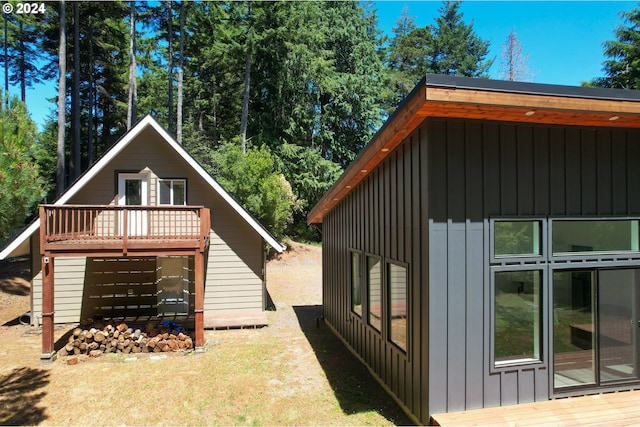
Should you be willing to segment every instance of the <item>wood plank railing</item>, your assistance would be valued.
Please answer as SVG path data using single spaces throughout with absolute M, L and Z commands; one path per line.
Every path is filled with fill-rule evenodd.
M 128 241 L 166 241 L 189 240 L 203 242 L 208 239 L 210 228 L 210 218 L 209 209 L 199 206 L 127 206 L 105 205 L 40 205 L 41 240 L 45 244 L 70 242 L 87 244 L 93 241 L 121 241 L 126 246 Z

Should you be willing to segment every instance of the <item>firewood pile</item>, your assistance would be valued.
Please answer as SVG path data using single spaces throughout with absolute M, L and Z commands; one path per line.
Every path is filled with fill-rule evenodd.
M 147 326 L 143 332 L 140 328 L 134 329 L 123 323 L 115 325 L 108 324 L 101 328 L 93 327 L 89 329 L 76 328 L 71 334 L 65 346 L 57 352 L 60 356 L 75 355 L 88 355 L 92 357 L 98 357 L 103 354 L 112 353 L 127 354 L 134 353 L 152 353 L 181 351 L 193 349 L 193 340 L 184 332 L 162 327 Z

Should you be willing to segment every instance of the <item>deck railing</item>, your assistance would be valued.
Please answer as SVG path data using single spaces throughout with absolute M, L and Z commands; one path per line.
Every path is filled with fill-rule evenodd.
M 210 225 L 209 210 L 201 206 L 127 206 L 105 205 L 40 205 L 41 234 L 44 243 L 50 243 L 67 241 L 86 242 L 98 240 L 102 241 L 153 240 L 200 240 L 209 235 Z

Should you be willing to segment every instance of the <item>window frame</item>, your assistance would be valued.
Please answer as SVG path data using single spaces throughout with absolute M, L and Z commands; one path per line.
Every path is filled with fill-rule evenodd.
M 640 244 L 640 217 L 634 216 L 621 216 L 617 217 L 611 216 L 568 216 L 564 217 L 549 217 L 547 227 L 549 254 L 548 258 L 549 262 L 581 260 L 600 260 L 604 258 L 608 260 L 629 259 L 640 259 L 640 245 L 638 250 L 622 251 L 600 251 L 568 252 L 561 252 L 555 253 L 553 250 L 553 233 L 554 223 L 558 222 L 597 221 L 638 221 L 638 238 Z
M 533 262 L 540 262 L 547 259 L 547 246 L 548 239 L 547 222 L 546 217 L 536 216 L 529 216 L 525 217 L 496 217 L 490 218 L 489 223 L 490 230 L 489 234 L 490 264 L 518 263 Z M 539 240 L 540 253 L 536 255 L 532 254 L 525 254 L 521 255 L 513 254 L 500 256 L 496 256 L 495 251 L 495 240 L 496 222 L 538 222 L 539 226 Z
M 372 328 L 378 333 L 382 335 L 384 327 L 385 311 L 385 276 L 383 257 L 370 253 L 365 253 L 364 260 L 365 272 L 366 300 L 366 325 Z M 372 312 L 371 311 L 371 283 L 369 273 L 369 258 L 378 260 L 380 272 L 380 308 L 379 327 L 376 327 L 371 321 Z
M 411 337 L 411 323 L 409 323 L 411 302 L 410 296 L 411 284 L 410 271 L 408 263 L 404 263 L 399 261 L 389 259 L 385 259 L 384 268 L 384 275 L 385 281 L 384 288 L 387 294 L 385 300 L 387 308 L 386 313 L 384 317 L 387 331 L 387 341 L 404 354 L 408 353 L 410 337 Z M 405 272 L 405 301 L 406 305 L 405 312 L 405 319 L 406 335 L 404 344 L 405 348 L 393 340 L 392 330 L 393 329 L 391 325 L 392 321 L 393 304 L 392 303 L 392 292 L 391 288 L 392 282 L 390 279 L 391 265 L 404 268 Z
M 366 301 L 364 270 L 363 265 L 365 257 L 362 251 L 350 248 L 349 253 L 350 287 L 350 307 L 351 313 L 361 319 L 363 318 L 363 313 L 367 307 L 364 302 Z M 360 302 L 361 312 L 359 313 L 355 310 L 354 299 L 354 286 L 353 282 L 354 276 L 354 265 L 353 258 L 356 254 L 359 258 L 360 278 Z
M 523 264 L 521 265 L 497 266 L 490 266 L 490 308 L 489 312 L 490 318 L 490 347 L 489 351 L 490 367 L 490 372 L 497 372 L 513 370 L 515 368 L 523 367 L 546 366 L 546 348 L 548 344 L 548 335 L 547 326 L 549 293 L 548 286 L 549 281 L 548 274 L 549 270 L 547 264 Z M 496 303 L 495 299 L 496 285 L 496 273 L 509 272 L 517 272 L 520 271 L 539 271 L 540 276 L 538 309 L 539 323 L 538 339 L 539 353 L 537 359 L 518 359 L 503 361 L 496 361 Z
M 187 206 L 187 178 L 158 178 L 156 185 L 156 201 L 158 206 Z M 182 182 L 184 185 L 184 204 L 178 205 L 173 203 L 174 197 L 174 182 Z M 161 183 L 168 182 L 170 183 L 170 203 L 161 203 Z

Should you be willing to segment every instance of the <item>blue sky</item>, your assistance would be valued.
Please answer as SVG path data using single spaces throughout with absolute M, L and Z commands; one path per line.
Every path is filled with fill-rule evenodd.
M 490 42 L 489 58 L 496 58 L 490 72 L 491 77 L 498 77 L 502 47 L 511 28 L 514 28 L 523 48 L 524 53 L 529 55 L 528 63 L 535 76 L 534 82 L 575 86 L 594 77 L 602 76 L 603 42 L 614 39 L 614 29 L 623 23 L 619 12 L 628 11 L 640 6 L 636 1 L 496 1 L 468 0 L 462 3 L 460 10 L 464 15 L 463 20 L 467 23 L 473 23 L 474 30 L 479 37 Z M 433 23 L 442 5 L 442 1 L 409 1 L 395 0 L 373 2 L 378 11 L 379 27 L 385 34 L 392 35 L 392 29 L 406 3 L 410 15 L 416 17 L 414 22 L 418 27 Z M 55 81 L 30 89 L 27 95 L 27 106 L 33 118 L 40 127 L 55 108 L 55 104 L 46 99 L 56 96 Z M 13 93 L 18 93 L 18 89 L 13 87 Z
M 460 8 L 465 23 L 472 23 L 477 35 L 490 43 L 490 53 L 487 58 L 496 58 L 489 74 L 496 79 L 500 68 L 502 45 L 512 27 L 515 31 L 525 54 L 529 54 L 528 63 L 535 76 L 533 82 L 576 86 L 595 77 L 602 76 L 603 42 L 614 39 L 615 28 L 624 23 L 619 12 L 628 11 L 640 6 L 637 1 L 495 1 L 468 0 L 463 2 Z M 390 35 L 404 6 L 408 5 L 409 15 L 416 18 L 414 22 L 419 27 L 434 23 L 434 19 L 439 15 L 438 10 L 442 5 L 442 1 L 375 1 L 378 12 L 379 28 Z

